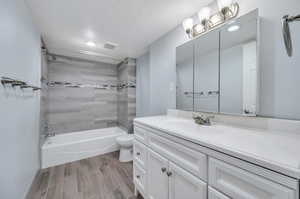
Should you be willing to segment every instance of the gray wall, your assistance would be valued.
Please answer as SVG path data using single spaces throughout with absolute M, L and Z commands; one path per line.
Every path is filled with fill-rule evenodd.
M 300 108 L 299 104 L 300 98 L 300 92 L 297 92 L 300 81 L 299 75 L 300 73 L 300 37 L 297 36 L 300 31 L 299 23 L 293 23 L 291 29 L 293 36 L 295 51 L 295 56 L 291 59 L 287 57 L 282 40 L 280 18 L 286 14 L 299 14 L 300 6 L 299 0 L 277 1 L 275 5 L 273 0 L 258 0 L 246 1 L 238 0 L 241 9 L 240 16 L 258 7 L 261 18 L 261 55 L 260 59 L 261 67 L 260 115 L 267 116 L 273 116 L 281 118 L 289 118 L 300 119 Z M 180 25 L 150 45 L 150 51 L 150 107 L 152 115 L 160 114 L 164 114 L 168 108 L 175 108 L 176 94 L 174 87 L 176 76 L 175 68 L 176 52 L 175 47 L 188 40 L 181 25 Z
M 137 63 L 136 74 L 137 72 L 136 79 L 137 77 L 136 84 L 136 111 L 137 117 L 149 116 L 150 112 L 150 81 L 149 83 L 150 77 L 150 72 L 149 68 L 150 66 L 149 62 L 150 56 L 149 58 L 149 53 L 147 53 L 137 59 Z
M 0 131 L 1 135 L 0 144 L 0 155 L 1 159 L 0 170 L 0 199 L 23 199 L 27 193 L 32 182 L 36 174 L 40 167 L 39 156 L 39 111 L 40 97 L 39 92 L 26 91 L 22 92 L 20 89 L 4 88 L 0 84 Z M 6 76 L 16 78 L 25 81 L 34 85 L 39 86 L 40 82 L 41 61 L 40 36 L 33 25 L 31 17 L 27 8 L 23 0 L 2 0 L 0 4 L 0 29 L 1 33 L 0 42 L 1 45 L 0 50 L 0 76 Z
M 118 80 L 119 84 L 118 93 L 118 104 L 117 109 L 118 121 L 118 125 L 128 131 L 128 133 L 133 133 L 133 120 L 136 116 L 136 61 L 135 59 L 127 58 L 127 59 L 118 65 Z
M 111 127 L 117 125 L 117 88 L 104 90 L 91 88 L 65 88 L 61 86 L 56 86 L 48 89 L 48 123 L 51 131 L 53 131 L 58 134 L 65 133 L 70 133 L 78 131 Z M 118 81 L 117 76 L 117 69 L 116 65 L 89 61 L 61 56 L 55 56 L 57 60 L 51 60 L 48 65 L 49 75 L 49 81 L 59 81 L 75 83 L 95 85 L 110 84 L 117 85 Z

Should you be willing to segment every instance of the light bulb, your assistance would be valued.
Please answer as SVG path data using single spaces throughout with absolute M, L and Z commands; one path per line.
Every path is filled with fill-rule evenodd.
M 234 0 L 217 0 L 218 5 L 219 9 L 220 10 L 221 10 L 226 7 L 230 7 L 232 5 L 233 1 Z
M 90 47 L 95 47 L 96 45 L 93 41 L 89 41 L 85 43 L 87 44 L 86 45 Z
M 194 23 L 192 18 L 188 18 L 184 20 L 182 24 L 185 31 L 190 31 L 193 27 Z
M 240 26 L 236 25 L 234 25 L 230 26 L 227 30 L 229 31 L 227 32 L 232 32 L 236 31 L 240 29 Z
M 198 13 L 198 17 L 201 23 L 203 20 L 208 20 L 210 17 L 211 12 L 211 8 L 207 7 L 203 7 Z

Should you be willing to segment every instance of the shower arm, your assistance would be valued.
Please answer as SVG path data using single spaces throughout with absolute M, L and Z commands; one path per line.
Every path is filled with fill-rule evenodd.
M 296 21 L 300 21 L 300 15 L 293 16 L 285 15 L 282 19 L 282 32 L 287 53 L 289 57 L 292 57 L 293 53 L 293 48 L 291 36 L 289 25 L 289 23 L 295 22 Z

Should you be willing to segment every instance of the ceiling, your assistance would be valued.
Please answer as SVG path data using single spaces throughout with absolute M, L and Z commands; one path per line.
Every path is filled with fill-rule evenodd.
M 183 19 L 196 13 L 202 7 L 212 2 L 214 0 L 114 0 L 25 0 L 31 9 L 34 20 L 42 34 L 44 40 L 48 49 L 52 53 L 76 56 L 84 56 L 91 59 L 99 59 L 99 61 L 112 62 L 118 62 L 127 57 L 131 57 L 135 58 L 144 53 L 149 45 L 163 35 L 168 32 L 181 23 Z M 108 50 L 103 47 L 106 42 L 118 43 L 118 47 L 114 50 Z M 87 40 L 96 42 L 96 47 L 90 47 L 86 45 Z

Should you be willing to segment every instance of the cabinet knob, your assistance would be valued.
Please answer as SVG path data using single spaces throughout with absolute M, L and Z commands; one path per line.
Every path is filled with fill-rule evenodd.
M 167 169 L 165 168 L 161 168 L 162 173 L 166 172 Z
M 169 178 L 172 174 L 173 173 L 168 171 L 167 174 L 167 175 Z
M 140 175 L 137 175 L 136 178 L 140 179 Z
M 136 154 L 137 156 L 141 155 L 140 152 L 137 152 Z

